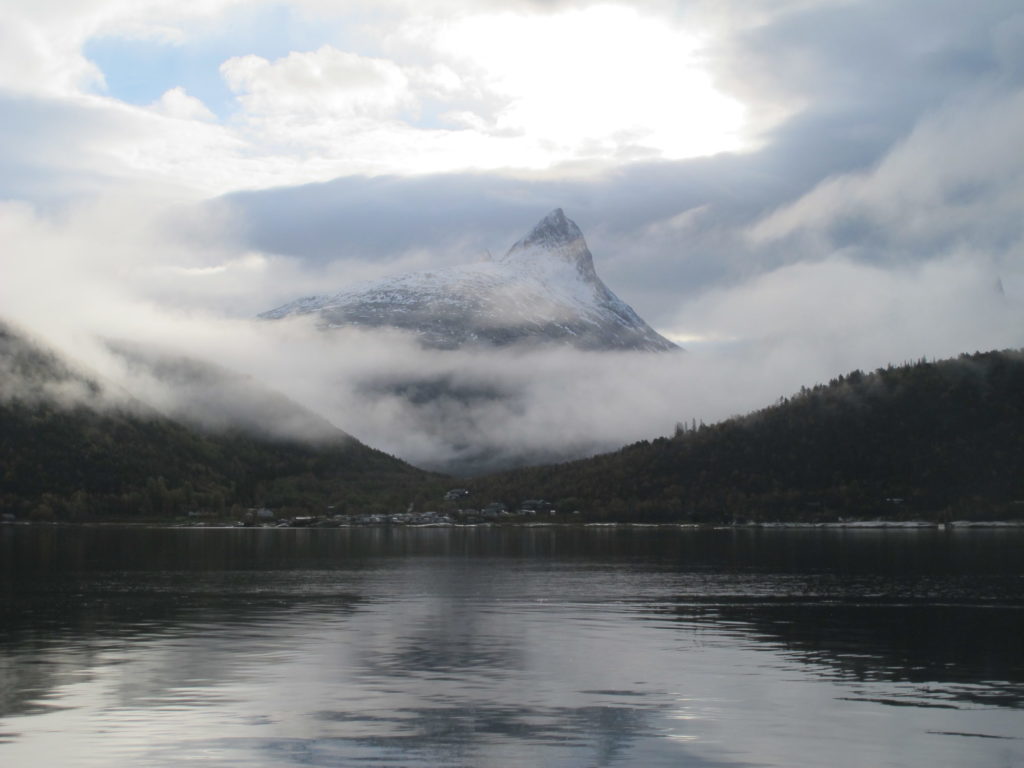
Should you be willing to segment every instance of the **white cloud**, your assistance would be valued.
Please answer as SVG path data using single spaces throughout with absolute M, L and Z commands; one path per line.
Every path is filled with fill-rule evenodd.
M 783 267 L 738 286 L 713 290 L 681 309 L 675 327 L 695 337 L 719 335 L 732 339 L 736 347 L 756 359 L 766 350 L 783 350 L 790 363 L 813 381 L 841 372 L 925 357 L 946 357 L 969 351 L 1020 346 L 1024 324 L 1024 302 L 999 292 L 997 271 L 987 260 L 972 253 L 963 252 L 930 262 L 894 268 L 859 263 L 838 254 L 817 263 L 804 263 Z M 808 371 L 808 362 L 818 369 Z
M 179 86 L 166 91 L 152 106 L 154 110 L 165 116 L 181 120 L 194 120 L 210 122 L 216 119 L 215 115 L 204 105 L 202 101 L 188 94 L 183 87 Z
M 294 52 L 273 62 L 258 56 L 250 55 L 228 59 L 219 70 L 238 98 L 249 119 L 277 119 L 289 124 L 303 124 L 325 118 L 347 118 L 362 115 L 386 118 L 413 101 L 406 75 L 395 63 L 384 59 L 366 57 L 327 46 L 311 52 Z
M 743 148 L 743 108 L 738 102 L 717 91 L 702 61 L 700 36 L 675 28 L 667 18 L 643 14 L 626 6 L 601 5 L 546 14 L 507 11 L 459 18 L 448 24 L 406 28 L 405 33 L 421 39 L 490 98 L 490 113 L 485 116 L 493 132 L 528 136 L 565 159 L 592 157 L 607 159 L 620 153 L 641 152 L 653 157 L 680 158 Z
M 923 118 L 909 135 L 893 149 L 872 170 L 830 178 L 794 202 L 760 221 L 750 232 L 755 241 L 769 241 L 806 233 L 827 249 L 834 229 L 850 222 L 867 231 L 864 240 L 870 241 L 875 233 L 884 236 L 883 245 L 898 254 L 930 245 L 940 251 L 967 241 L 984 242 L 991 236 L 1024 235 L 1020 212 L 1024 204 L 1024 152 L 1019 151 L 1024 130 L 1024 90 L 1007 91 L 989 86 L 950 100 L 942 109 Z
M 21 8 L 6 5 L 0 7 L 0 88 L 23 93 L 69 94 L 102 84 L 102 73 L 81 54 L 80 48 L 87 34 L 88 25 L 77 26 L 72 23 L 43 23 L 21 13 Z

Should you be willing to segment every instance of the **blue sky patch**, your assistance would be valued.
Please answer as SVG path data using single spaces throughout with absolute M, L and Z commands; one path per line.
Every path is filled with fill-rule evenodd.
M 199 99 L 221 119 L 230 115 L 235 106 L 234 96 L 221 77 L 219 67 L 225 60 L 237 56 L 255 54 L 271 60 L 285 56 L 290 52 L 312 50 L 329 43 L 339 45 L 342 30 L 324 25 L 322 20 L 314 24 L 286 6 L 273 4 L 235 9 L 214 20 L 205 21 L 196 29 L 190 28 L 184 42 L 178 43 L 155 40 L 135 40 L 109 36 L 91 39 L 84 47 L 84 55 L 102 70 L 106 83 L 105 94 L 131 104 L 149 105 L 171 88 L 182 86 L 190 95 Z

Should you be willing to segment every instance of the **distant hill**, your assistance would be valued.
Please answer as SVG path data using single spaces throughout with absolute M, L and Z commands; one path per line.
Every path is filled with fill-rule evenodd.
M 922 362 L 865 373 L 858 371 L 799 393 L 759 412 L 711 426 L 677 426 L 674 437 L 636 443 L 613 453 L 571 463 L 513 471 L 480 479 L 470 485 L 476 495 L 514 505 L 525 499 L 546 498 L 564 509 L 579 509 L 589 517 L 619 520 L 716 522 L 738 520 L 834 520 L 842 516 L 859 517 L 955 519 L 1024 517 L 1024 354 L 1020 350 L 974 354 L 939 362 Z
M 437 495 L 429 484 L 435 477 L 368 447 L 338 430 L 333 438 L 320 429 L 315 444 L 241 430 L 204 431 L 163 416 L 138 401 L 111 393 L 104 385 L 10 327 L 0 323 L 0 511 L 43 518 L 88 519 L 96 517 L 154 517 L 197 511 L 224 514 L 234 507 L 267 506 L 299 513 L 322 512 L 327 504 L 339 511 L 392 511 L 405 508 L 410 501 Z

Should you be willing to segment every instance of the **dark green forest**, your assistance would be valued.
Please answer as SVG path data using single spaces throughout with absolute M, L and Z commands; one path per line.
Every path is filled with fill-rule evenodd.
M 722 523 L 772 521 L 833 521 L 841 519 L 1024 519 L 1024 352 L 989 352 L 849 374 L 798 393 L 758 412 L 712 425 L 678 424 L 673 436 L 633 444 L 613 453 L 568 463 L 521 469 L 463 481 L 426 473 L 337 431 L 337 438 L 306 444 L 238 430 L 212 433 L 174 421 L 125 396 L 113 397 L 102 385 L 18 333 L 0 324 L 0 512 L 36 519 L 162 519 L 191 511 L 238 518 L 246 507 L 268 506 L 281 515 L 398 512 L 407 508 L 451 510 L 498 501 L 515 511 L 527 500 L 545 499 L 560 511 L 555 520 Z M 473 491 L 468 500 L 442 502 L 444 489 L 462 485 Z
M 440 479 L 365 445 L 339 431 L 337 439 L 307 444 L 241 432 L 207 433 L 169 419 L 127 397 L 108 397 L 101 384 L 74 370 L 56 356 L 0 324 L 0 511 L 34 519 L 163 518 L 192 511 L 239 518 L 244 508 L 267 505 L 285 514 L 319 514 L 331 505 L 336 513 L 403 509 L 412 501 L 437 496 Z
M 470 485 L 476 494 L 515 504 L 519 499 L 544 497 L 564 511 L 578 509 L 590 519 L 651 521 L 748 522 L 784 520 L 833 521 L 842 518 L 922 519 L 1024 519 L 1024 354 L 1020 351 L 977 353 L 939 362 L 921 362 L 864 373 L 857 371 L 798 393 L 763 410 L 710 426 L 677 425 L 674 437 L 640 442 L 610 454 L 564 464 L 517 470 L 485 478 Z

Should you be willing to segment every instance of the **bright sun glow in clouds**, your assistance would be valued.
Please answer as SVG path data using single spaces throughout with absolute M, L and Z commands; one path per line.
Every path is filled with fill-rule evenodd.
M 700 59 L 699 38 L 621 6 L 597 6 L 555 14 L 491 13 L 447 19 L 422 15 L 380 35 L 386 54 L 342 50 L 330 44 L 270 60 L 254 55 L 234 57 L 221 64 L 220 73 L 237 98 L 239 110 L 233 123 L 250 142 L 302 157 L 310 175 L 323 178 L 348 173 L 412 173 L 505 169 L 543 170 L 569 162 L 598 168 L 639 159 L 677 159 L 743 149 L 743 106 L 716 90 Z
M 718 92 L 700 63 L 698 39 L 623 7 L 602 6 L 545 17 L 506 14 L 474 17 L 444 29 L 437 36 L 438 47 L 464 57 L 471 67 L 480 67 L 490 88 L 507 99 L 497 112 L 494 126 L 497 130 L 536 139 L 539 151 L 549 153 L 548 161 L 558 156 L 596 158 L 635 153 L 671 158 L 691 157 L 742 148 L 743 107 L 737 101 Z

